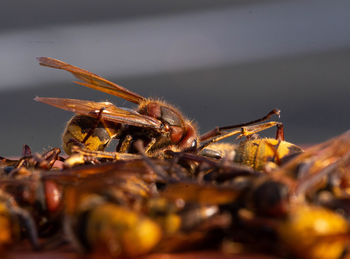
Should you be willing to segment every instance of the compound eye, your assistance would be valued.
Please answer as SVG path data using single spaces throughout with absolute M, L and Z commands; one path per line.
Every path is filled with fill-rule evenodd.
M 197 140 L 198 139 L 194 139 L 191 145 L 191 149 L 197 149 L 197 143 L 198 145 Z
M 161 112 L 161 120 L 162 120 L 168 123 L 172 126 L 176 126 L 181 127 L 183 124 L 183 122 L 180 115 L 178 113 L 171 109 L 165 106 L 161 106 L 160 108 Z
M 195 138 L 191 143 L 192 144 L 183 151 L 187 152 L 196 152 L 197 150 L 197 141 Z

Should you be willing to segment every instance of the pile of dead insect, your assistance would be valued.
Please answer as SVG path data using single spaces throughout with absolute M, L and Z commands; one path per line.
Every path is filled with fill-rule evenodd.
M 310 147 L 304 151 L 299 147 L 284 140 L 282 124 L 274 121 L 264 122 L 280 111 L 274 110 L 261 119 L 242 124 L 219 127 L 200 136 L 192 122 L 187 119 L 176 109 L 167 103 L 143 97 L 92 73 L 52 58 L 39 58 L 39 64 L 68 71 L 81 80 L 79 84 L 121 97 L 138 105 L 134 110 L 117 107 L 110 103 L 58 98 L 37 97 L 35 100 L 77 113 L 68 123 L 63 136 L 63 148 L 67 155 L 61 155 L 61 149 L 55 148 L 42 154 L 33 154 L 28 146 L 24 146 L 21 159 L 15 160 L 0 157 L 0 247 L 2 252 L 10 252 L 28 241 L 38 253 L 42 251 L 54 251 L 64 246 L 71 247 L 73 252 L 116 257 L 130 257 L 156 253 L 177 253 L 185 251 L 217 251 L 218 255 L 231 254 L 248 255 L 252 253 L 286 257 L 317 258 L 339 258 L 347 254 L 350 237 L 349 221 L 350 209 L 350 131 L 323 143 Z M 260 138 L 255 134 L 273 126 L 277 127 L 276 138 Z M 115 152 L 105 152 L 105 148 L 113 138 L 119 140 Z M 222 143 L 217 141 L 237 134 L 241 139 L 238 143 Z

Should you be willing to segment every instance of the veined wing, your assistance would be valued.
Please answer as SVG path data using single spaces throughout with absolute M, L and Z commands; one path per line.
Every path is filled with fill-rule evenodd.
M 120 97 L 131 102 L 139 104 L 141 101 L 145 100 L 145 98 L 131 91 L 104 78 L 85 70 L 69 64 L 59 60 L 48 57 L 39 57 L 38 60 L 40 65 L 49 67 L 59 69 L 65 70 L 72 73 L 75 77 L 85 82 L 80 82 L 74 81 L 75 83 L 107 93 L 113 95 Z
M 96 102 L 84 100 L 61 98 L 36 97 L 34 100 L 40 102 L 48 104 L 58 108 L 73 112 L 79 114 L 93 117 L 97 117 L 102 108 L 103 110 L 101 118 L 107 121 L 125 124 L 134 126 L 143 127 L 148 127 L 157 129 L 161 128 L 161 122 L 158 120 L 149 116 L 144 115 L 140 114 L 135 111 L 125 110 L 116 106 L 109 102 Z

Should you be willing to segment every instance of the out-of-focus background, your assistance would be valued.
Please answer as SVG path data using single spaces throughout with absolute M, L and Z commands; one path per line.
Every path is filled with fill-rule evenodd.
M 346 0 L 333 1 L 323 0 L 298 1 L 292 0 L 145 0 L 141 1 L 81 0 L 43 1 L 4 0 L 0 9 L 0 104 L 1 116 L 0 139 L 0 156 L 19 156 L 23 144 L 29 144 L 37 153 L 60 144 L 60 137 L 66 122 L 73 114 L 32 101 L 35 96 L 43 96 L 88 99 L 98 101 L 109 100 L 120 106 L 133 106 L 124 100 L 82 87 L 76 86 L 72 83 L 73 78 L 69 73 L 38 66 L 35 57 L 42 56 L 54 57 L 89 70 L 145 96 L 160 97 L 179 107 L 188 117 L 196 121 L 200 131 L 204 132 L 216 126 L 231 124 L 252 120 L 263 115 L 276 106 L 283 111 L 280 120 L 285 124 L 287 140 L 297 143 L 317 143 L 349 129 L 350 69 L 350 2 Z

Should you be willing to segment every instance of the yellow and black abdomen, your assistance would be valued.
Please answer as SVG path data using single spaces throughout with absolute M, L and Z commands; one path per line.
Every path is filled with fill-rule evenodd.
M 82 115 L 77 115 L 72 117 L 70 121 L 68 122 L 62 138 L 64 151 L 68 154 L 72 154 L 71 153 L 72 146 L 81 144 L 87 149 L 93 151 L 103 151 L 113 138 L 117 135 L 120 128 L 120 124 L 116 124 L 111 122 L 101 121 L 98 122 L 96 118 L 91 117 Z M 88 134 L 90 134 L 86 140 L 85 139 Z
M 100 200 L 102 204 L 86 204 L 78 208 L 71 221 L 66 222 L 71 232 L 78 243 L 74 244 L 82 248 L 87 252 L 92 252 L 100 256 L 113 257 L 128 257 L 139 256 L 147 253 L 155 247 L 162 237 L 162 231 L 159 225 L 149 218 L 127 208 L 119 205 L 108 202 L 104 202 Z M 97 198 L 87 196 L 85 202 L 91 202 Z M 87 205 L 87 208 L 82 208 Z
M 348 240 L 349 226 L 347 220 L 342 215 L 330 210 L 316 206 L 298 205 L 291 208 L 290 212 L 287 218 L 279 225 L 278 230 L 279 238 L 290 251 L 301 258 L 320 259 L 330 259 L 343 258 L 344 252 L 347 248 Z
M 270 138 L 266 138 L 262 139 L 247 140 L 240 143 L 236 150 L 235 162 L 249 166 L 256 170 L 264 170 L 265 166 L 269 163 L 269 166 L 279 166 L 287 157 L 298 154 L 302 152 L 301 148 L 289 142 Z

